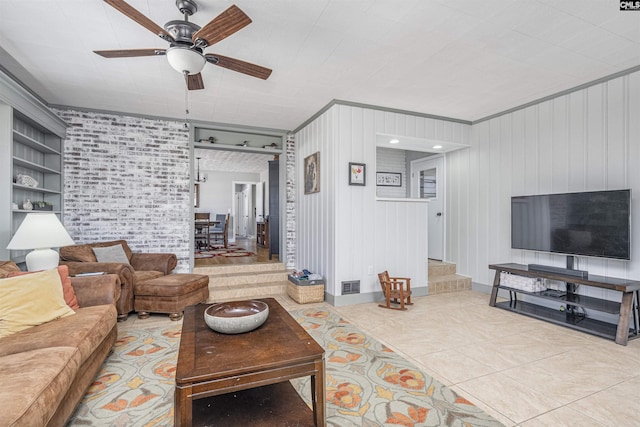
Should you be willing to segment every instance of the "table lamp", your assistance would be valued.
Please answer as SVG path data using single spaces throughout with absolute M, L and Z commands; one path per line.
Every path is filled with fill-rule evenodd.
M 50 248 L 65 246 L 74 244 L 74 242 L 58 218 L 55 213 L 28 213 L 6 248 L 12 250 L 25 250 L 32 249 L 34 250 L 27 254 L 25 259 L 28 271 L 34 271 L 50 269 L 58 266 L 59 262 L 59 254 Z

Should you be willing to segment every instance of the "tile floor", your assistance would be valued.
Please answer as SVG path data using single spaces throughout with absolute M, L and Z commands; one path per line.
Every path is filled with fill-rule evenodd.
M 332 308 L 358 327 L 392 348 L 429 374 L 471 401 L 507 426 L 640 426 L 640 339 L 632 341 L 626 347 L 607 340 L 488 306 L 489 295 L 472 291 L 417 297 L 407 312 L 387 310 L 370 303 Z M 149 319 L 139 321 L 133 313 L 120 327 L 151 326 L 153 322 L 167 322 L 167 316 L 153 316 Z M 287 310 L 311 306 L 298 304 L 286 296 L 275 296 Z
M 379 308 L 373 303 L 333 308 L 345 318 L 402 354 L 432 376 L 473 402 L 507 426 L 640 426 L 640 339 L 632 341 L 625 347 L 611 341 L 488 306 L 489 295 L 473 291 L 417 297 L 407 312 L 393 311 Z

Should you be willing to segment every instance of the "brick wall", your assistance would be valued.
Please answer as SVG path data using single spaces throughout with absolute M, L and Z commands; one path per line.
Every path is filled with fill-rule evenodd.
M 188 272 L 190 250 L 189 135 L 184 123 L 111 114 L 65 110 L 53 110 L 70 125 L 64 147 L 64 219 L 66 228 L 77 243 L 84 243 L 125 238 L 133 251 L 176 253 L 178 259 L 177 272 Z
M 287 135 L 285 155 L 286 157 L 286 208 L 285 219 L 286 235 L 285 244 L 286 268 L 291 269 L 296 269 L 296 217 L 295 178 L 296 177 L 295 170 L 295 141 L 293 135 Z

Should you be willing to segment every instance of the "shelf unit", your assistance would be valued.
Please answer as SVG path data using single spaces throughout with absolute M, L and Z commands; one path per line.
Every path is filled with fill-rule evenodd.
M 257 228 L 257 245 L 266 248 L 269 244 L 269 225 L 268 218 L 263 221 L 256 224 Z
M 28 213 L 41 211 L 23 209 L 23 204 L 28 200 L 32 203 L 42 201 L 52 205 L 52 210 L 46 212 L 55 212 L 62 221 L 64 188 L 63 173 L 63 143 L 67 125 L 40 101 L 4 74 L 0 73 L 0 169 L 7 171 L 0 183 L 0 259 L 10 259 L 18 263 L 24 262 L 24 257 L 28 251 L 9 251 L 5 249 L 11 238 Z M 30 176 L 39 183 L 34 187 L 21 184 L 16 180 L 19 174 Z
M 528 266 L 517 264 L 496 264 L 488 267 L 496 271 L 489 305 L 581 331 L 613 340 L 618 344 L 626 345 L 629 339 L 639 338 L 640 334 L 640 309 L 638 303 L 640 296 L 640 281 L 636 281 L 600 276 L 592 276 L 585 278 L 568 275 L 529 270 Z M 523 277 L 548 279 L 566 283 L 566 291 L 564 295 L 554 296 L 545 291 L 537 292 L 531 292 L 503 285 L 500 276 L 501 271 Z M 592 297 L 578 294 L 573 291 L 575 284 L 600 288 L 621 292 L 622 296 L 620 302 Z M 591 318 L 585 314 L 585 310 L 592 310 L 609 314 L 618 315 L 618 323 L 614 324 Z M 538 300 L 546 300 L 556 302 L 566 306 L 565 312 L 534 303 Z M 508 291 L 510 300 L 497 302 L 498 290 Z M 518 299 L 519 294 L 533 297 L 531 302 Z M 633 317 L 633 327 L 629 325 L 629 317 Z
M 203 123 L 194 122 L 192 129 L 192 139 L 194 148 L 198 148 L 274 155 L 281 154 L 283 150 L 283 136 L 288 132 L 284 130 L 236 126 L 219 124 Z M 215 143 L 210 142 L 210 138 L 214 139 Z
M 12 175 L 15 181 L 18 174 L 28 175 L 39 182 L 35 188 L 14 182 L 12 186 L 12 202 L 20 208 L 12 210 L 13 214 L 12 223 L 12 235 L 27 214 L 38 210 L 26 210 L 22 207 L 26 201 L 34 202 L 43 201 L 51 204 L 54 212 L 60 215 L 62 211 L 63 199 L 63 178 L 62 139 L 44 129 L 36 123 L 23 116 L 18 112 L 14 112 L 12 136 L 13 136 Z M 18 263 L 24 261 L 24 257 L 28 251 L 10 251 L 10 259 Z

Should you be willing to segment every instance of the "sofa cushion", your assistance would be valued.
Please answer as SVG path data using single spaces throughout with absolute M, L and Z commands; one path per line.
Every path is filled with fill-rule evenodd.
M 72 347 L 78 349 L 81 363 L 85 362 L 102 340 L 106 337 L 117 322 L 116 307 L 111 304 L 78 308 L 75 316 L 66 317 L 61 319 L 24 330 L 17 334 L 0 338 L 0 357 L 11 354 L 51 347 Z
M 126 255 L 122 246 L 123 245 L 118 244 L 118 245 L 109 246 L 105 247 L 94 247 L 93 249 L 97 262 L 114 263 L 121 263 L 126 264 L 130 262 Z
M 9 273 L 13 272 L 20 271 L 20 270 L 16 264 L 12 261 L 0 261 L 0 278 L 2 278 L 6 277 Z
M 73 382 L 78 372 L 80 364 L 80 358 L 76 348 L 68 347 L 49 347 L 4 356 L 0 357 L 0 378 L 2 378 L 2 387 L 0 387 L 0 426 L 46 426 Z
M 154 279 L 160 277 L 164 276 L 165 275 L 161 272 L 153 270 L 150 270 L 146 271 L 135 271 L 135 283 L 139 283 Z
M 171 274 L 151 280 L 140 283 L 136 283 L 133 293 L 137 296 L 172 297 L 190 294 L 204 288 L 208 288 L 209 276 L 196 274 Z
M 59 318 L 73 315 L 74 311 L 68 306 L 64 300 L 61 281 L 57 269 L 52 269 L 27 275 L 2 279 L 0 281 L 0 337 L 4 337 L 22 330 Z
M 114 240 L 116 241 L 100 242 L 78 245 L 66 246 L 59 248 L 60 257 L 63 261 L 74 262 L 96 262 L 97 260 L 94 253 L 93 248 L 99 248 L 117 245 L 121 245 L 128 259 L 130 260 L 133 253 L 125 240 Z
M 97 262 L 92 246 L 88 245 L 81 245 L 67 246 L 60 249 L 60 255 L 62 259 L 66 261 L 87 262 Z
M 76 310 L 80 307 L 73 287 L 69 275 L 69 270 L 67 265 L 57 266 L 58 271 L 61 281 L 63 292 L 63 297 L 66 303 L 71 309 Z M 13 277 L 27 274 L 31 274 L 34 272 L 24 272 L 19 270 L 17 271 L 13 271 L 8 273 L 6 277 Z

